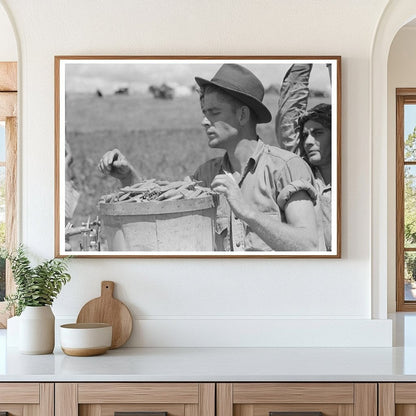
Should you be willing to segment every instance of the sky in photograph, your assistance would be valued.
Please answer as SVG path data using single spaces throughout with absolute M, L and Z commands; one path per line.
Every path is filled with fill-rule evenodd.
M 85 61 L 78 63 L 72 61 L 65 64 L 66 92 L 95 92 L 98 88 L 105 94 L 111 94 L 119 88 L 126 87 L 133 92 L 145 92 L 150 85 L 159 85 L 163 83 L 179 84 L 190 87 L 195 84 L 194 77 L 198 76 L 207 79 L 211 79 L 222 63 L 221 61 L 214 61 L 199 63 L 191 63 L 182 61 L 156 62 L 142 61 L 138 63 L 131 61 L 123 61 L 119 63 L 113 63 L 116 61 Z M 263 83 L 266 88 L 271 85 L 280 85 L 284 75 L 290 66 L 290 61 L 277 64 L 269 61 L 264 63 L 246 63 L 241 61 L 239 62 L 251 70 Z M 329 92 L 330 88 L 328 70 L 325 64 L 317 63 L 313 68 L 309 84 L 312 88 Z

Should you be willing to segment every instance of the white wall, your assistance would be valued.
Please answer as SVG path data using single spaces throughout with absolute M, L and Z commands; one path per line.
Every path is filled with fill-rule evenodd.
M 300 0 L 293 2 L 282 0 L 205 0 L 197 2 L 190 0 L 141 1 L 133 0 L 71 0 L 0 0 L 11 11 L 21 42 L 21 123 L 20 127 L 21 187 L 21 240 L 37 255 L 50 258 L 54 252 L 54 85 L 53 55 L 145 55 L 194 54 L 338 55 L 342 55 L 342 259 L 251 259 L 245 260 L 229 259 L 72 259 L 72 279 L 54 305 L 55 314 L 62 320 L 72 320 L 86 301 L 99 295 L 100 280 L 107 279 L 117 283 L 116 295 L 126 303 L 137 320 L 132 345 L 385 345 L 391 344 L 390 323 L 386 321 L 387 303 L 383 295 L 377 301 L 376 319 L 372 320 L 371 204 L 370 75 L 371 50 L 375 29 L 388 0 Z
M 10 20 L 4 8 L 0 6 L 0 61 L 18 61 L 18 54 L 16 40 L 12 25 Z
M 389 243 L 389 269 L 388 267 L 389 285 L 388 308 L 390 312 L 394 312 L 396 307 L 395 300 L 396 291 L 395 286 L 395 270 L 396 266 L 395 257 L 395 252 L 396 248 L 394 235 L 396 231 L 395 224 L 395 203 L 396 183 L 395 179 L 396 157 L 396 121 L 395 117 L 396 111 L 396 88 L 416 87 L 416 55 L 414 46 L 416 42 L 416 25 L 403 28 L 398 32 L 393 41 L 390 50 L 388 64 L 388 162 L 387 167 L 389 182 L 388 181 L 389 220 L 388 222 L 389 226 L 388 233 L 391 238 L 388 239 Z

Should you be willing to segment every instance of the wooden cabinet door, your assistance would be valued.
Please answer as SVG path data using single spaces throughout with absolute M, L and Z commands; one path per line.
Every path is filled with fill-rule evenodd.
M 379 383 L 379 416 L 416 416 L 416 383 Z
M 217 416 L 322 416 L 377 416 L 377 383 L 219 383 L 217 387 Z
M 125 413 L 132 416 L 138 415 L 143 416 L 215 416 L 215 383 L 130 383 L 124 382 L 122 383 L 56 383 L 55 388 L 55 416 L 113 416 L 118 413 Z
M 0 415 L 4 414 L 10 416 L 54 416 L 54 387 L 53 383 L 0 383 Z

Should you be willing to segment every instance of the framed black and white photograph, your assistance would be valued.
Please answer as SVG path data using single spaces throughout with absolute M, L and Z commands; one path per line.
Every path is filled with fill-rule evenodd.
M 55 158 L 56 165 L 55 206 L 55 255 L 85 257 L 251 257 L 337 258 L 341 256 L 340 238 L 341 150 L 341 57 L 208 57 L 56 56 L 55 61 Z

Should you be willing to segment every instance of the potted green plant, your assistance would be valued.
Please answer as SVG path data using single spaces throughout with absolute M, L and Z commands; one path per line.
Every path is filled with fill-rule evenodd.
M 19 351 L 27 354 L 44 354 L 51 353 L 54 348 L 55 319 L 51 307 L 53 302 L 63 287 L 70 279 L 68 271 L 68 258 L 46 260 L 33 267 L 24 248 L 21 244 L 16 250 L 2 253 L 10 262 L 11 268 L 16 286 L 16 292 L 5 297 L 9 310 L 14 309 L 14 314 L 19 316 Z

